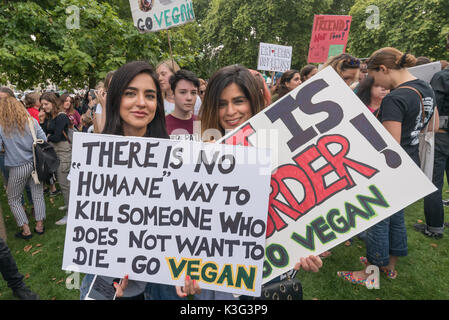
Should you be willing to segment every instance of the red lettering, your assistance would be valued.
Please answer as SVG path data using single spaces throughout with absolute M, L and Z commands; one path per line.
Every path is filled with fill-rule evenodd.
M 335 168 L 329 163 L 324 166 L 316 171 L 311 167 L 311 163 L 318 159 L 322 155 L 315 146 L 313 146 L 304 151 L 294 159 L 297 164 L 302 168 L 311 181 L 316 195 L 316 200 L 317 204 L 319 204 L 334 194 L 347 187 L 348 183 L 344 177 L 332 183 L 329 187 L 325 187 L 324 176 L 335 170 Z
M 376 174 L 378 170 L 374 168 L 351 159 L 345 157 L 349 153 L 350 146 L 349 142 L 345 137 L 338 135 L 333 135 L 331 136 L 327 136 L 320 138 L 317 144 L 318 149 L 328 162 L 332 164 L 336 171 L 339 177 L 345 177 L 350 187 L 356 186 L 348 170 L 349 167 L 367 178 L 370 178 Z M 334 143 L 340 144 L 342 148 L 336 155 L 332 155 L 327 146 Z
M 225 144 L 238 145 L 248 146 L 252 146 L 252 144 L 248 141 L 248 137 L 255 133 L 256 132 L 252 127 L 250 124 L 248 124 L 242 128 L 238 131 L 232 136 L 228 138 L 224 141 Z
M 273 234 L 275 230 L 280 231 L 288 225 L 282 219 L 276 209 L 296 221 L 301 216 L 306 213 L 315 206 L 316 201 L 313 186 L 302 169 L 294 165 L 290 164 L 278 168 L 271 178 L 271 182 L 272 192 L 270 193 L 269 210 L 268 214 L 269 218 L 267 222 L 267 238 Z M 292 179 L 301 183 L 304 189 L 304 198 L 299 202 L 284 181 L 287 179 Z M 288 204 L 286 204 L 276 199 L 276 198 L 280 192 Z

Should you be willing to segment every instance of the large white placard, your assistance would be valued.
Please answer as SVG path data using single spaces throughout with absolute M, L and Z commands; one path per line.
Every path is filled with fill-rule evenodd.
M 435 62 L 408 68 L 408 71 L 413 75 L 419 79 L 424 81 L 428 83 L 430 83 L 431 80 L 434 74 L 440 71 L 441 71 L 441 64 L 438 60 L 438 62 Z
M 290 70 L 291 66 L 292 52 L 292 47 L 273 44 L 264 43 L 260 43 L 258 61 L 258 70 L 268 71 L 283 72 Z
M 265 282 L 293 268 L 300 258 L 319 254 L 343 242 L 437 189 L 419 168 L 332 68 L 328 67 L 224 137 L 219 142 L 272 149 L 272 171 L 270 201 L 268 209 L 266 254 L 265 258 L 264 277 Z
M 195 18 L 192 0 L 129 0 L 134 24 L 140 32 L 153 32 L 174 27 L 193 21 Z
M 264 256 L 270 171 L 261 171 L 264 167 L 271 168 L 270 150 L 184 141 L 75 133 L 73 144 L 70 199 L 62 269 L 121 278 L 128 273 L 130 279 L 158 283 L 183 285 L 186 275 L 200 282 L 201 288 L 256 296 L 260 294 Z

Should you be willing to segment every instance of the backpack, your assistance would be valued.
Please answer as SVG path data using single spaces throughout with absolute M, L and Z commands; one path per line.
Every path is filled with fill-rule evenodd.
M 33 120 L 29 117 L 29 125 L 34 142 L 33 143 L 33 149 L 34 171 L 32 172 L 32 176 L 35 183 L 39 185 L 40 181 L 50 183 L 51 178 L 55 182 L 56 172 L 59 167 L 60 162 L 54 149 L 49 143 L 41 139 L 37 139 L 36 136 Z

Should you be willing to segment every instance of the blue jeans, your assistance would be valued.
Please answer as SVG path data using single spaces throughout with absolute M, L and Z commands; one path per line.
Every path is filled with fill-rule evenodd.
M 145 299 L 148 300 L 187 300 L 187 298 L 181 298 L 177 295 L 176 291 L 176 287 L 172 285 L 161 284 L 157 283 L 148 283 L 145 289 Z
M 398 257 L 403 256 L 407 256 L 408 252 L 407 240 L 407 236 L 404 217 L 404 210 L 401 210 L 368 229 L 366 233 L 366 244 L 367 258 L 370 263 L 380 267 L 389 265 L 390 255 Z
M 444 210 L 442 202 L 442 192 L 444 181 L 444 173 L 449 162 L 449 134 L 445 133 L 435 133 L 435 140 L 434 165 L 432 183 L 439 189 L 424 198 L 424 211 L 427 227 L 430 232 L 442 234 L 444 230 Z

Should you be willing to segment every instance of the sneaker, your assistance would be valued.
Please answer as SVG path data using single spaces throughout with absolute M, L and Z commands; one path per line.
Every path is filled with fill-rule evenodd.
M 444 236 L 443 235 L 442 233 L 436 233 L 428 231 L 427 226 L 426 224 L 414 224 L 414 229 L 422 233 L 428 237 L 436 239 L 440 239 Z
M 67 216 L 64 216 L 63 218 L 55 222 L 56 225 L 66 225 L 67 221 Z
M 68 207 L 65 205 L 66 206 L 62 206 L 58 208 L 59 211 L 63 211 L 67 210 Z
M 449 207 L 449 198 L 448 200 L 443 200 L 442 203 L 443 201 L 443 206 Z
M 22 300 L 40 300 L 39 296 L 24 285 L 24 286 L 13 290 L 13 295 L 19 299 Z

